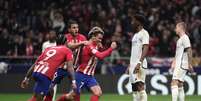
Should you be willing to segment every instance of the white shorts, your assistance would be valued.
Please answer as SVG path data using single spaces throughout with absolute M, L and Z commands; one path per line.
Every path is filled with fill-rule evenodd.
M 138 73 L 134 74 L 133 71 L 135 70 L 130 70 L 129 73 L 129 82 L 132 83 L 141 82 L 145 83 L 146 73 L 146 69 L 142 68 L 141 66 L 140 69 Z
M 187 71 L 179 67 L 174 69 L 172 79 L 175 79 L 183 82 L 184 80 L 185 74 L 186 76 Z

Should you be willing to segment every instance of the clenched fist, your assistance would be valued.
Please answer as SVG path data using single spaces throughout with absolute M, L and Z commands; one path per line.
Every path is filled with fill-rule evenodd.
M 116 42 L 112 42 L 111 45 L 112 50 L 113 49 L 117 48 L 117 43 Z

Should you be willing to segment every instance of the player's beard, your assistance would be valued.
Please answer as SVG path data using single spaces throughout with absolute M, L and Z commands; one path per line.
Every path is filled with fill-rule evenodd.
M 78 34 L 78 32 L 72 32 L 73 37 L 74 36 L 77 36 Z

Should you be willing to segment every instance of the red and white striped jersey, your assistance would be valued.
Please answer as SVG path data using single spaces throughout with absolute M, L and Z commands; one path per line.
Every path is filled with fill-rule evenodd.
M 98 51 L 98 47 L 96 43 L 91 43 L 90 45 L 84 46 L 81 54 L 81 62 L 76 71 L 78 72 L 82 72 L 83 74 L 90 75 L 94 75 L 97 63 L 98 58 L 99 59 L 103 59 L 111 54 L 113 49 L 112 48 L 108 48 L 108 49 L 102 52 L 100 52 Z
M 73 56 L 72 51 L 65 46 L 63 45 L 59 46 L 55 46 L 51 47 L 45 49 L 37 59 L 35 63 L 34 72 L 38 72 L 42 74 L 47 76 L 48 78 L 52 79 L 58 67 L 65 62 L 69 61 L 73 61 Z
M 83 35 L 79 33 L 77 34 L 79 35 L 73 36 L 69 33 L 65 35 L 67 40 L 67 43 L 79 43 L 83 41 L 86 41 L 86 37 Z M 79 48 L 73 49 L 72 50 L 74 56 L 74 60 L 73 64 L 74 66 L 78 65 L 79 57 L 81 51 L 81 47 L 77 47 Z

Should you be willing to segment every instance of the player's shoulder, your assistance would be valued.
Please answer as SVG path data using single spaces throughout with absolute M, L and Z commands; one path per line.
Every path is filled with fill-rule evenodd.
M 146 29 L 142 29 L 139 33 L 139 36 L 143 37 L 147 37 L 148 39 L 149 35 L 149 34 L 147 30 Z
M 43 45 L 45 45 L 49 44 L 49 41 L 45 41 L 44 43 L 43 41 Z
M 69 38 L 73 36 L 69 33 L 66 33 L 65 36 L 67 38 Z
M 79 32 L 78 37 L 82 39 L 86 39 L 86 35 L 85 37 L 84 35 L 80 33 Z
M 141 32 L 146 35 L 149 35 L 148 31 L 146 29 L 142 29 Z
M 184 37 L 185 38 L 189 39 L 189 36 L 185 34 Z
M 189 40 L 189 36 L 185 34 L 186 35 L 183 35 L 180 39 L 184 41 Z

